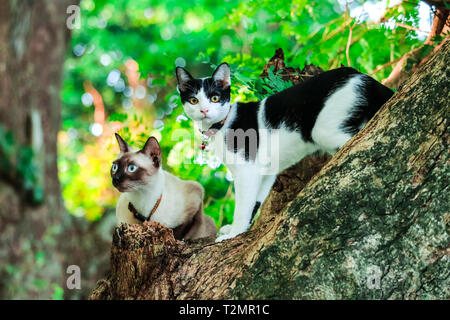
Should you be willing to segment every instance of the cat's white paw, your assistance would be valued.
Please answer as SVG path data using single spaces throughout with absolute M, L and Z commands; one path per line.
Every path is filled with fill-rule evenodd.
M 220 236 L 216 238 L 215 242 L 219 242 L 229 239 L 233 238 L 237 235 L 230 233 L 229 234 L 225 234 Z
M 223 226 L 222 226 L 218 232 L 218 235 L 221 236 L 228 235 L 230 233 L 232 226 L 231 224 Z
M 218 236 L 215 241 L 218 242 L 236 237 L 238 235 L 247 231 L 249 227 L 248 225 L 236 224 L 238 225 L 227 225 L 222 227 L 219 231 Z
M 246 229 L 235 230 L 235 228 L 233 231 L 233 228 L 230 228 L 229 232 L 226 234 L 219 235 L 216 239 L 215 242 L 221 242 L 221 241 L 233 238 L 242 233 L 246 231 Z

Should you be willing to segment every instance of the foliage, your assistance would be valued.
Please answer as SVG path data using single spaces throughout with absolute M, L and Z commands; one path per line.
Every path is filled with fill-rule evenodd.
M 43 187 L 38 178 L 38 167 L 36 163 L 32 147 L 18 143 L 16 140 L 12 131 L 6 130 L 0 124 L 0 175 L 4 176 L 11 181 L 18 181 L 18 186 L 29 199 L 33 203 L 37 204 L 43 201 Z
M 66 206 L 71 213 L 93 220 L 99 219 L 107 207 L 113 207 L 119 194 L 111 187 L 108 167 L 119 151 L 112 133 L 118 131 L 134 146 L 141 147 L 149 135 L 156 135 L 162 146 L 164 168 L 184 179 L 198 180 L 206 189 L 205 211 L 215 219 L 218 225 L 231 222 L 233 203 L 229 173 L 212 158 L 198 151 L 199 138 L 183 111 L 177 94 L 174 73 L 175 66 L 186 66 L 195 76 L 207 76 L 221 61 L 227 61 L 232 69 L 232 96 L 234 100 L 261 98 L 263 88 L 270 93 L 290 86 L 271 70 L 268 80 L 259 79 L 262 68 L 278 47 L 284 48 L 288 65 L 302 68 L 305 63 L 312 63 L 326 70 L 347 64 L 346 49 L 351 26 L 352 34 L 349 55 L 351 66 L 370 74 L 378 67 L 403 55 L 423 43 L 416 30 L 395 26 L 396 22 L 418 28 L 418 1 L 412 0 L 387 4 L 386 1 L 350 1 L 346 10 L 345 1 L 280 0 L 276 2 L 265 0 L 240 1 L 234 0 L 218 2 L 209 0 L 187 1 L 174 1 L 117 0 L 113 3 L 105 0 L 81 0 L 81 29 L 73 31 L 70 52 L 67 53 L 63 92 L 63 126 L 59 138 L 59 167 Z M 373 22 L 368 18 L 364 8 L 377 3 L 386 7 L 384 17 Z M 372 75 L 379 80 L 387 77 L 393 66 L 387 66 Z
M 42 251 L 33 252 L 31 243 L 26 242 L 22 245 L 27 257 L 24 263 L 20 266 L 10 264 L 6 264 L 0 267 L 0 275 L 9 279 L 6 287 L 7 295 L 11 297 L 19 298 L 32 296 L 39 299 L 44 294 L 45 299 L 50 298 L 45 295 L 48 291 L 52 293 L 51 299 L 56 300 L 62 300 L 64 291 L 60 285 L 56 283 L 51 283 L 47 280 L 49 276 L 45 270 L 45 264 L 55 266 L 55 262 L 47 259 L 44 252 Z

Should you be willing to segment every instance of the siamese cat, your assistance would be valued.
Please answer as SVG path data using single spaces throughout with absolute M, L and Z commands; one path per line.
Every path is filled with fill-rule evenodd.
M 345 67 L 325 72 L 259 101 L 245 103 L 239 102 L 230 104 L 230 69 L 227 63 L 221 63 L 209 78 L 196 79 L 182 67 L 176 67 L 177 87 L 185 112 L 194 122 L 195 126 L 210 140 L 211 148 L 215 154 L 230 170 L 234 181 L 236 202 L 232 226 L 224 226 L 219 232 L 218 241 L 234 237 L 248 230 L 252 217 L 269 193 L 278 173 L 296 163 L 306 156 L 318 151 L 328 152 L 333 154 L 340 148 L 355 134 L 364 127 L 367 122 L 388 99 L 393 95 L 392 91 L 369 76 L 361 73 L 354 69 Z
M 213 219 L 203 213 L 203 198 L 204 192 L 203 188 L 199 183 L 192 181 L 184 181 L 163 170 L 161 166 L 161 149 L 156 138 L 150 137 L 141 150 L 135 151 L 116 133 L 115 135 L 119 145 L 120 153 L 118 157 L 113 163 L 110 171 L 113 185 L 121 194 L 116 207 L 116 213 L 118 224 L 123 223 L 133 224 L 148 221 L 155 221 L 173 229 L 175 238 L 179 240 L 184 239 L 193 239 L 212 236 L 216 236 L 216 228 Z

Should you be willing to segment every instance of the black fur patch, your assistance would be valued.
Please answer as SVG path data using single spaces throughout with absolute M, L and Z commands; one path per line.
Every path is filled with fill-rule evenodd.
M 233 121 L 228 128 L 225 139 L 228 148 L 235 152 L 244 149 L 245 160 L 255 160 L 259 144 L 258 124 L 257 117 L 260 104 L 259 102 L 251 102 L 247 103 L 236 103 L 236 113 Z M 235 135 L 240 134 L 239 129 L 243 131 L 244 136 L 242 140 L 245 141 L 243 145 Z M 250 145 L 256 138 L 256 146 L 254 145 L 250 149 Z M 232 137 L 234 141 L 230 141 Z
M 219 96 L 219 103 L 222 105 L 230 101 L 231 88 L 230 86 L 223 88 L 220 82 L 214 81 L 211 77 L 206 79 L 193 79 L 189 80 L 182 85 L 186 89 L 180 90 L 180 95 L 182 103 L 188 102 L 189 98 L 193 97 L 203 88 L 204 91 L 207 97 L 210 98 L 215 95 Z
M 394 94 L 392 90 L 383 85 L 372 78 L 366 75 L 365 75 L 363 79 L 363 85 L 360 87 L 361 93 L 365 98 L 365 103 L 361 105 L 356 107 L 356 109 L 343 124 L 342 128 L 344 131 L 353 135 L 359 131 L 361 125 L 371 119 L 383 104 Z
M 301 132 L 302 136 L 305 141 L 312 142 L 311 133 L 318 115 L 322 109 L 326 100 L 331 94 L 351 77 L 359 72 L 352 68 L 338 68 L 315 76 L 301 83 L 282 91 L 267 98 L 265 106 L 265 119 L 272 128 L 278 129 L 283 122 L 289 129 Z
M 252 221 L 261 205 L 261 202 L 257 201 L 256 202 L 252 212 L 251 221 Z

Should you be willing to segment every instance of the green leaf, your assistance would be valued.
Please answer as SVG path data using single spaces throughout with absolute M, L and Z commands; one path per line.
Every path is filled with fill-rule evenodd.
M 121 113 L 118 112 L 111 114 L 108 120 L 112 122 L 113 121 L 123 122 L 128 119 L 128 115 L 125 113 Z

